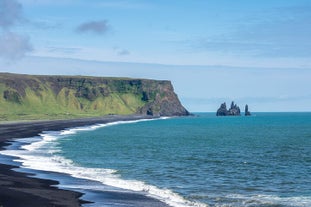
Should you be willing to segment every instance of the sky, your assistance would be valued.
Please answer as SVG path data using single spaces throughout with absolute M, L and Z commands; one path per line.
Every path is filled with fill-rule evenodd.
M 86 75 L 95 76 L 114 76 L 171 80 L 178 95 L 185 107 L 191 111 L 216 111 L 221 103 L 234 101 L 242 108 L 248 103 L 250 111 L 311 111 L 311 0 L 262 0 L 258 1 L 242 0 L 73 0 L 0 0 L 0 72 L 36 74 Z

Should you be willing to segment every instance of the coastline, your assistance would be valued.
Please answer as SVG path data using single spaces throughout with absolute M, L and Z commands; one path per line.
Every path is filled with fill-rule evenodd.
M 19 168 L 16 166 L 0 163 L 0 206 L 34 206 L 32 207 L 52 206 L 59 207 L 64 206 L 75 207 L 87 203 L 91 203 L 91 201 L 85 201 L 81 199 L 84 193 L 62 189 L 54 186 L 60 183 L 58 181 L 29 177 L 32 174 L 13 171 L 12 168 Z M 37 136 L 44 131 L 59 131 L 64 129 L 97 124 L 103 124 L 118 121 L 126 121 L 158 118 L 153 116 L 131 115 L 124 116 L 120 115 L 112 115 L 103 117 L 67 120 L 20 122 L 8 123 L 0 123 L 0 150 L 4 150 L 4 147 L 9 145 L 9 142 L 13 141 L 18 138 L 25 138 Z M 165 203 L 143 195 L 115 193 L 111 194 L 111 192 L 103 192 L 103 196 L 111 200 L 115 200 L 125 202 L 131 202 L 131 199 L 140 200 L 141 206 L 147 205 L 150 206 L 167 206 Z

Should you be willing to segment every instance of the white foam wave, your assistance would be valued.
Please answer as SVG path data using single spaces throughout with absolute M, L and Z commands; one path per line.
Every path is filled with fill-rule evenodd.
M 142 119 L 138 120 L 122 121 L 120 121 L 111 122 L 103 124 L 99 124 L 83 127 L 69 128 L 71 129 L 62 130 L 60 133 L 60 135 L 67 135 L 76 134 L 77 132 L 84 131 L 91 131 L 95 130 L 99 128 L 116 125 L 125 124 L 136 123 L 140 122 L 156 120 L 154 119 Z M 157 119 L 167 119 L 171 117 L 169 117 L 161 117 Z
M 91 180 L 100 182 L 106 185 L 127 190 L 139 192 L 143 192 L 150 196 L 160 200 L 172 206 L 180 207 L 193 206 L 201 207 L 208 206 L 205 204 L 197 203 L 189 201 L 168 189 L 161 189 L 155 186 L 149 185 L 141 181 L 133 180 L 127 180 L 121 179 L 116 170 L 111 169 L 93 168 L 87 168 L 76 165 L 72 160 L 63 157 L 56 154 L 54 154 L 60 150 L 57 147 L 57 140 L 63 137 L 83 131 L 95 130 L 99 128 L 120 124 L 141 122 L 144 121 L 150 121 L 150 119 L 142 119 L 144 120 L 126 121 L 121 121 L 104 124 L 100 124 L 86 127 L 71 128 L 60 132 L 45 132 L 40 135 L 42 139 L 32 142 L 27 145 L 23 145 L 21 150 L 12 150 L 0 151 L 1 154 L 15 156 L 21 158 L 16 161 L 21 162 L 23 167 L 36 170 L 49 171 L 68 174 L 73 177 Z M 167 117 L 163 117 L 162 119 L 167 119 Z

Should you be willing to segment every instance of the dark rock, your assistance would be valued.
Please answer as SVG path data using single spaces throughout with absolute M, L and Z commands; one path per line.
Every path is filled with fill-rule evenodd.
M 246 103 L 245 108 L 245 116 L 251 116 L 251 114 L 248 109 L 248 105 Z
M 231 106 L 228 113 L 229 113 L 230 116 L 240 116 L 240 108 L 235 104 L 234 103 L 232 100 Z
M 229 110 L 227 110 L 226 105 L 226 103 L 221 104 L 220 108 L 217 111 L 216 115 L 219 116 L 240 116 L 240 110 L 239 106 L 238 106 L 232 101 L 231 105 Z
M 217 111 L 216 115 L 219 116 L 227 116 L 228 115 L 228 111 L 226 105 L 226 103 L 222 103 L 220 107 Z
M 152 90 L 151 90 L 150 86 L 146 87 L 144 84 L 143 87 L 145 90 L 142 94 L 142 100 L 143 100 L 147 101 L 146 105 L 139 109 L 137 113 L 142 114 L 157 116 L 186 116 L 191 115 L 182 105 L 177 95 L 174 91 L 173 87 L 170 81 L 162 81 L 162 83 L 161 84 L 153 85 Z

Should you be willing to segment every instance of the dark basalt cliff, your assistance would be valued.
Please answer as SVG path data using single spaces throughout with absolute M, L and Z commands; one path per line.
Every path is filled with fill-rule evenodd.
M 174 91 L 173 87 L 170 81 L 162 81 L 143 79 L 115 78 L 92 77 L 76 76 L 40 76 L 0 73 L 0 120 L 42 119 L 73 118 L 95 116 L 100 116 L 110 114 L 145 114 L 157 116 L 178 116 L 189 115 L 189 112 L 183 107 Z

